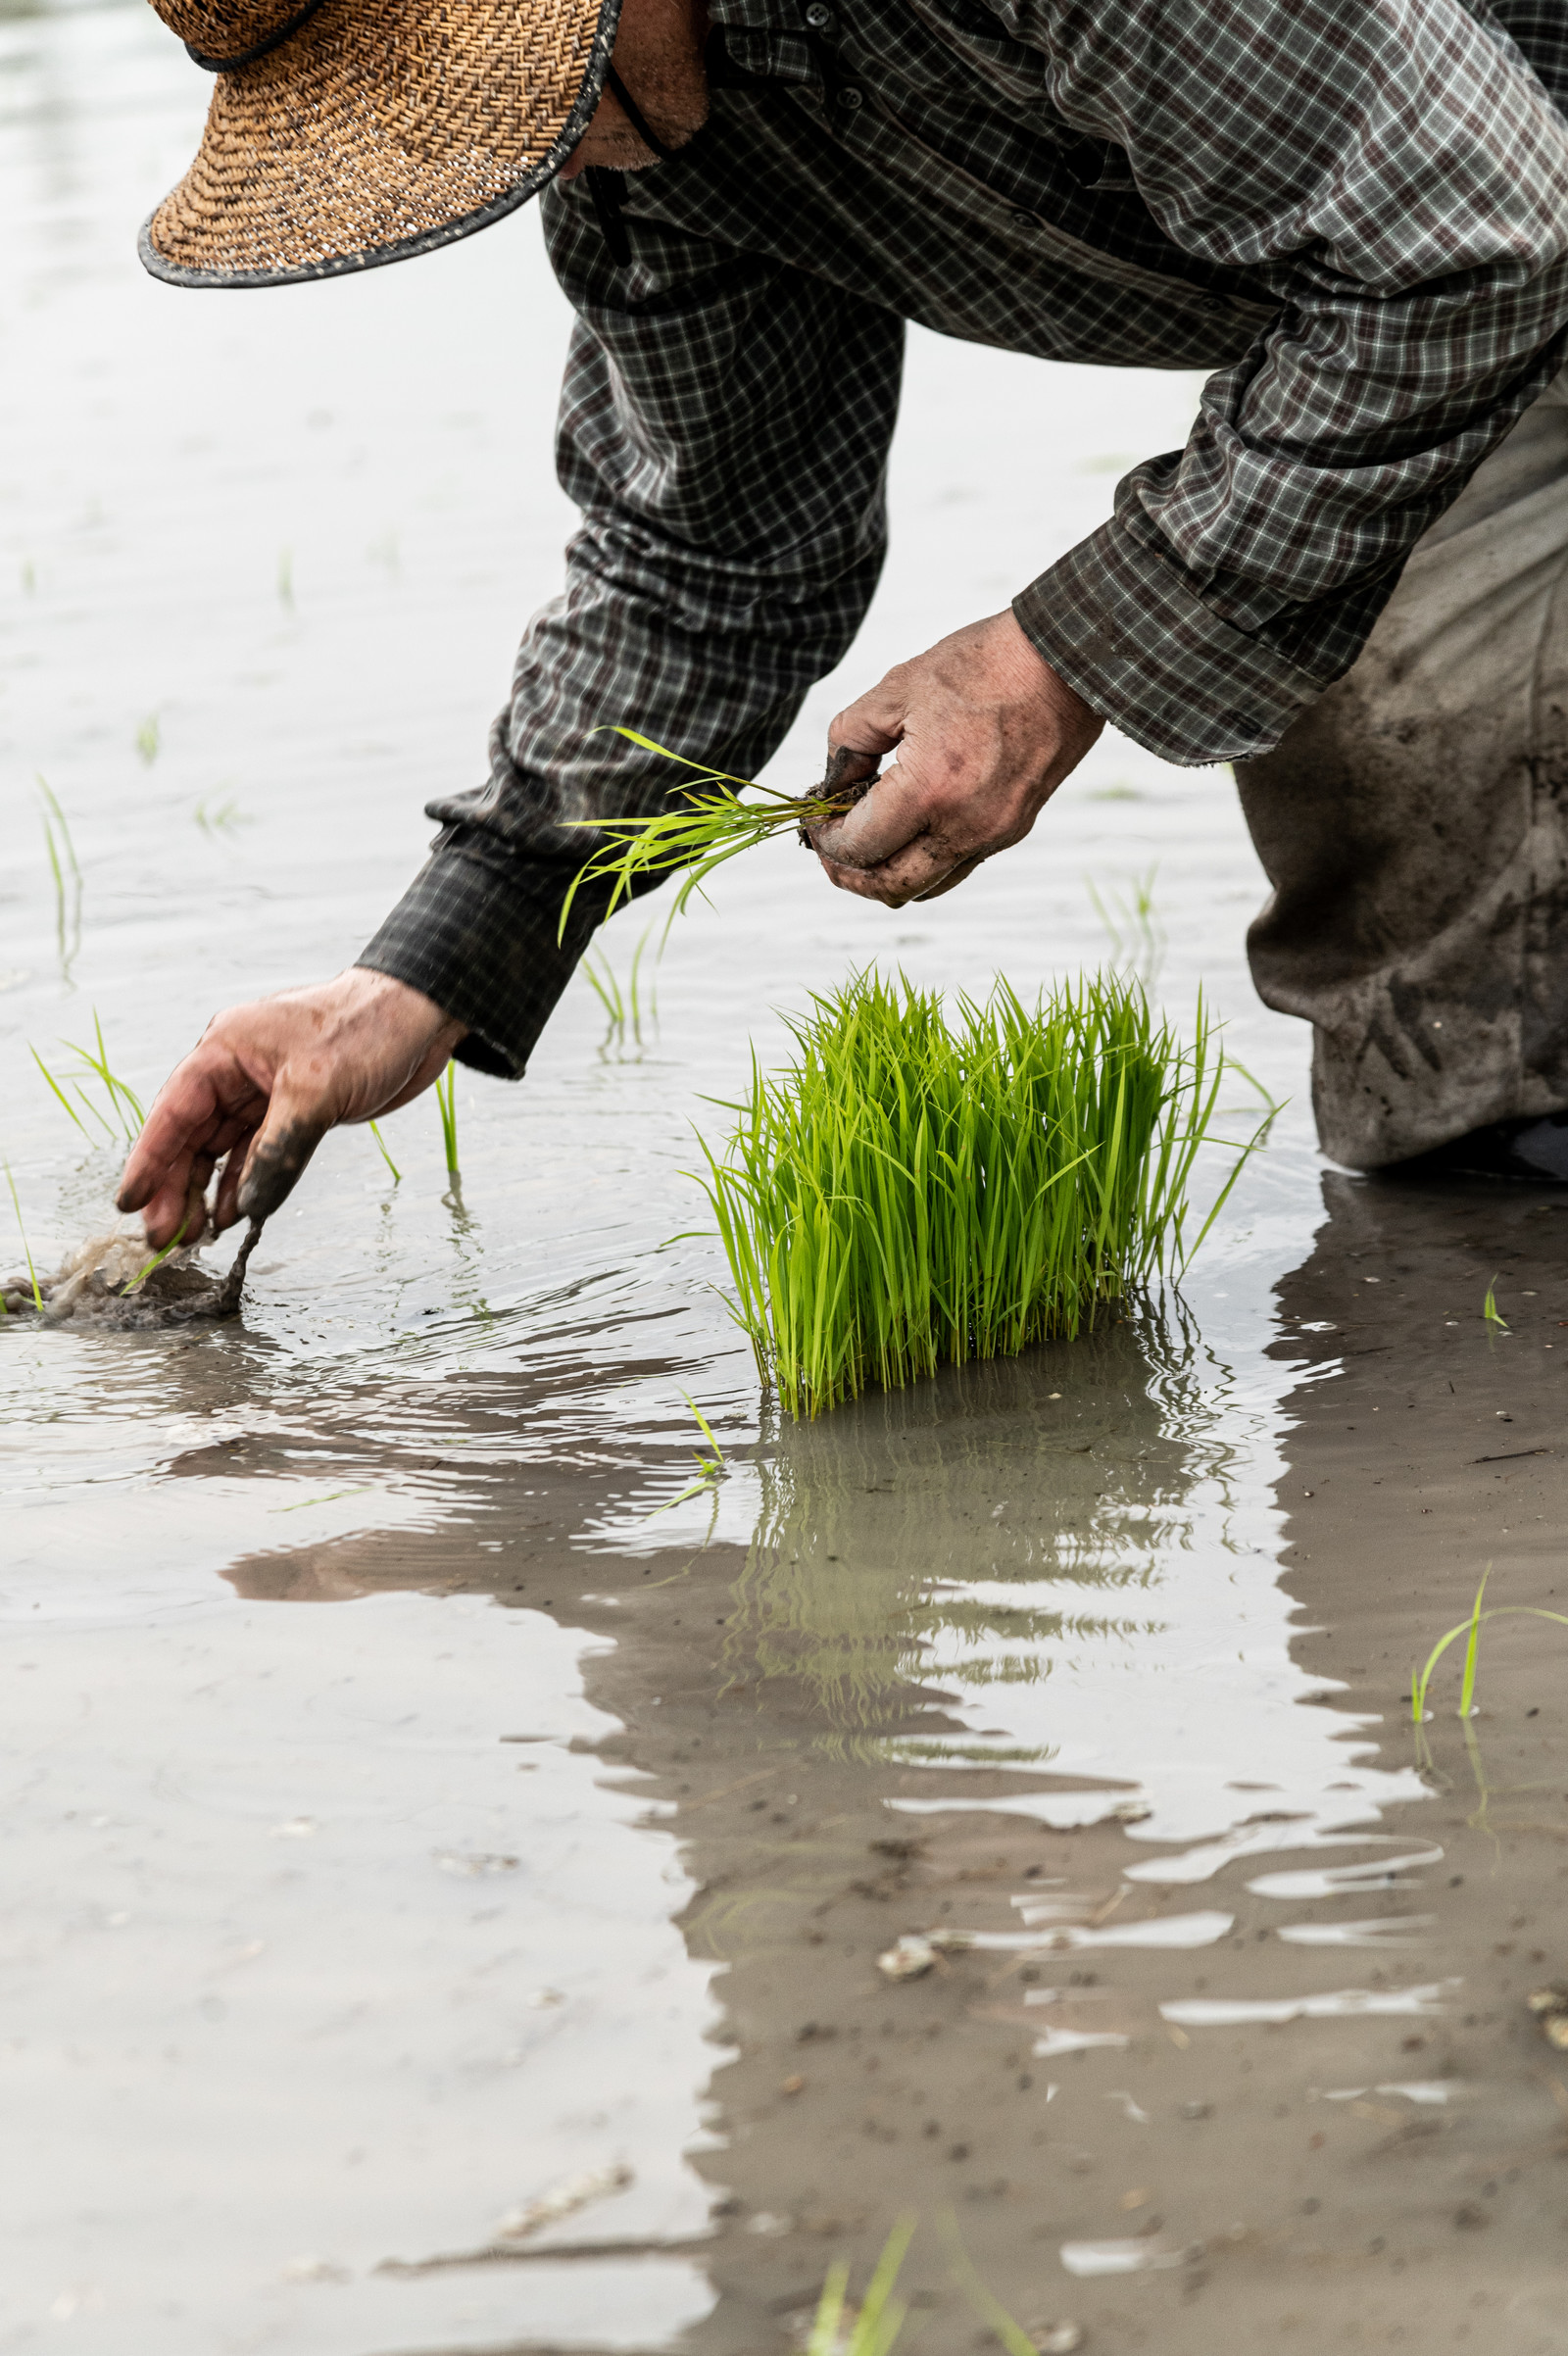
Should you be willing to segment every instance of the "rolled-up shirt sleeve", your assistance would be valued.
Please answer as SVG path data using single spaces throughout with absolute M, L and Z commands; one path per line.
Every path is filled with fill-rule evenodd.
M 1019 594 L 1012 610 L 1039 652 L 1099 712 L 1151 751 L 1185 764 L 1250 757 L 1270 749 L 1293 718 L 1354 661 L 1409 552 L 1562 365 L 1568 320 L 1568 124 L 1502 28 L 1447 0 L 1038 0 L 994 1 L 992 12 L 1050 60 L 1054 102 L 1076 130 L 1120 148 L 1148 208 L 1179 248 L 1269 287 L 1282 309 L 1244 359 L 1209 378 L 1186 449 L 1144 462 L 1119 484 L 1113 516 Z

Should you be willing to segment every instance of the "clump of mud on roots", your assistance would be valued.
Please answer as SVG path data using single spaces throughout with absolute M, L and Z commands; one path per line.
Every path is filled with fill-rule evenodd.
M 154 1330 L 229 1317 L 238 1311 L 247 1264 L 262 1230 L 254 1220 L 227 1273 L 220 1278 L 201 1265 L 194 1249 L 176 1250 L 148 1270 L 149 1252 L 144 1236 L 114 1231 L 89 1240 L 67 1257 L 53 1275 L 38 1279 L 42 1322 L 48 1326 L 74 1321 L 108 1330 Z M 30 1278 L 8 1279 L 1 1290 L 7 1314 L 40 1321 Z

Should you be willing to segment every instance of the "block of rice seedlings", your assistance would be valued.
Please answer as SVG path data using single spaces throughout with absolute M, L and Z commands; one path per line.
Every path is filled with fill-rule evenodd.
M 1180 1268 L 1201 1241 L 1239 1172 L 1244 1145 L 1199 1234 L 1188 1242 L 1189 1190 L 1199 1150 L 1209 1140 L 1225 1062 L 1201 998 L 1190 1043 L 1152 1015 L 1142 988 L 1124 977 L 1089 976 L 1027 1005 L 1004 982 L 983 1005 L 961 998 L 950 1023 L 939 996 L 867 972 L 822 997 L 791 1024 L 797 1053 L 785 1070 L 765 1074 L 757 1063 L 726 1141 L 702 1140 L 704 1187 L 730 1268 L 732 1312 L 752 1343 L 762 1383 L 794 1417 L 811 1418 L 876 1384 L 891 1390 L 934 1374 L 941 1364 L 1014 1354 L 1047 1338 L 1071 1337 L 1131 1289 Z

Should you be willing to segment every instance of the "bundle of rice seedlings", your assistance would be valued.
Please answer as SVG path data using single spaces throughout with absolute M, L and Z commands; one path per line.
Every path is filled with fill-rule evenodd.
M 583 886 L 610 885 L 605 919 L 646 880 L 651 881 L 676 868 L 687 868 L 664 931 L 719 865 L 777 834 L 793 830 L 805 841 L 807 829 L 842 815 L 867 791 L 872 779 L 844 783 L 849 772 L 864 763 L 860 756 L 841 751 L 830 758 L 827 777 L 817 793 L 798 798 L 685 759 L 630 728 L 621 726 L 609 731 L 690 771 L 687 781 L 670 792 L 677 797 L 673 806 L 651 815 L 569 822 L 593 829 L 605 839 L 570 884 L 561 913 L 558 938 L 564 938 L 572 904 Z M 758 801 L 742 803 L 741 792 L 756 793 Z
M 1002 982 L 983 1006 L 963 998 L 951 1029 L 938 996 L 868 973 L 812 1002 L 812 1012 L 791 1023 L 799 1055 L 783 1073 L 765 1076 L 757 1064 L 727 1144 L 718 1152 L 700 1139 L 708 1169 L 700 1174 L 730 1267 L 733 1312 L 752 1342 L 761 1379 L 793 1416 L 811 1418 L 875 1383 L 891 1390 L 935 1373 L 940 1364 L 1013 1354 L 1050 1336 L 1074 1337 L 1099 1308 L 1153 1275 L 1181 1268 L 1201 1242 L 1238 1174 L 1246 1144 L 1192 1246 L 1185 1242 L 1194 1160 L 1210 1134 L 1225 1063 L 1200 996 L 1190 1046 L 1153 1018 L 1142 988 L 1123 977 L 1088 976 L 1028 1007 Z

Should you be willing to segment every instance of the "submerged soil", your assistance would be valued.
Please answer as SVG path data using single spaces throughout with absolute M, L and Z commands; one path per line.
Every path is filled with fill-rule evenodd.
M 1326 1221 L 1308 1262 L 1280 1285 L 1281 1353 L 1298 1372 L 1280 1486 L 1298 1657 L 1316 1691 L 1278 1706 L 1333 1715 L 1350 1774 L 1381 1767 L 1409 1797 L 1380 1814 L 1354 1795 L 1337 1828 L 1257 1770 L 1254 1807 L 1216 1841 L 1154 1841 L 1139 1788 L 985 1748 L 929 1653 L 939 1624 L 1005 1625 L 1005 1585 L 1116 1508 L 1167 1509 L 1182 1485 L 1169 1333 L 1146 1322 L 856 1407 L 779 1440 L 756 1541 L 632 1556 L 564 1547 L 586 1503 L 569 1473 L 514 1500 L 502 1482 L 481 1527 L 501 1556 L 476 1554 L 473 1534 L 270 1552 L 228 1573 L 246 1595 L 300 1601 L 416 1582 L 558 1614 L 614 1641 L 587 1663 L 587 1693 L 621 1724 L 601 1750 L 678 1838 L 698 1890 L 681 1923 L 691 1955 L 721 1964 L 709 2184 L 713 2312 L 678 2339 L 695 2356 L 765 2356 L 798 2343 L 829 2260 L 849 2255 L 861 2282 L 897 2216 L 918 2217 L 905 2346 L 946 2351 L 1001 2344 L 955 2281 L 955 2234 L 985 2284 L 1031 2330 L 1074 2326 L 1092 2350 L 1469 2346 L 1523 2356 L 1568 2347 L 1568 2061 L 1545 2041 L 1526 1997 L 1568 1970 L 1568 1629 L 1505 1618 L 1484 1632 L 1476 1717 L 1456 1719 L 1457 1652 L 1435 1673 L 1423 1743 L 1409 1723 L 1409 1669 L 1468 1608 L 1487 1561 L 1492 1601 L 1568 1607 L 1561 1390 L 1568 1353 L 1568 1201 L 1498 1183 L 1428 1188 L 1328 1177 Z M 615 2239 L 612 2203 L 596 2204 L 516 2249 L 424 2252 L 425 2263 L 517 2271 L 575 2243 L 582 2266 L 660 2248 Z M 900 1937 L 938 1929 L 999 1943 L 945 1947 L 922 1977 L 892 1982 L 876 1964 Z M 1497 1270 L 1512 1331 L 1490 1335 L 1474 1305 Z M 1203 1746 L 1205 1671 L 1197 1668 L 1188 1744 Z
M 247 1266 L 263 1232 L 260 1224 L 252 1222 L 223 1273 L 206 1267 L 195 1250 L 178 1250 L 159 1259 L 138 1233 L 118 1231 L 94 1237 L 67 1256 L 55 1272 L 38 1278 L 35 1298 L 30 1276 L 14 1278 L 0 1290 L 6 1315 L 56 1325 L 74 1321 L 107 1332 L 154 1332 L 202 1321 L 232 1317 L 239 1309 Z

